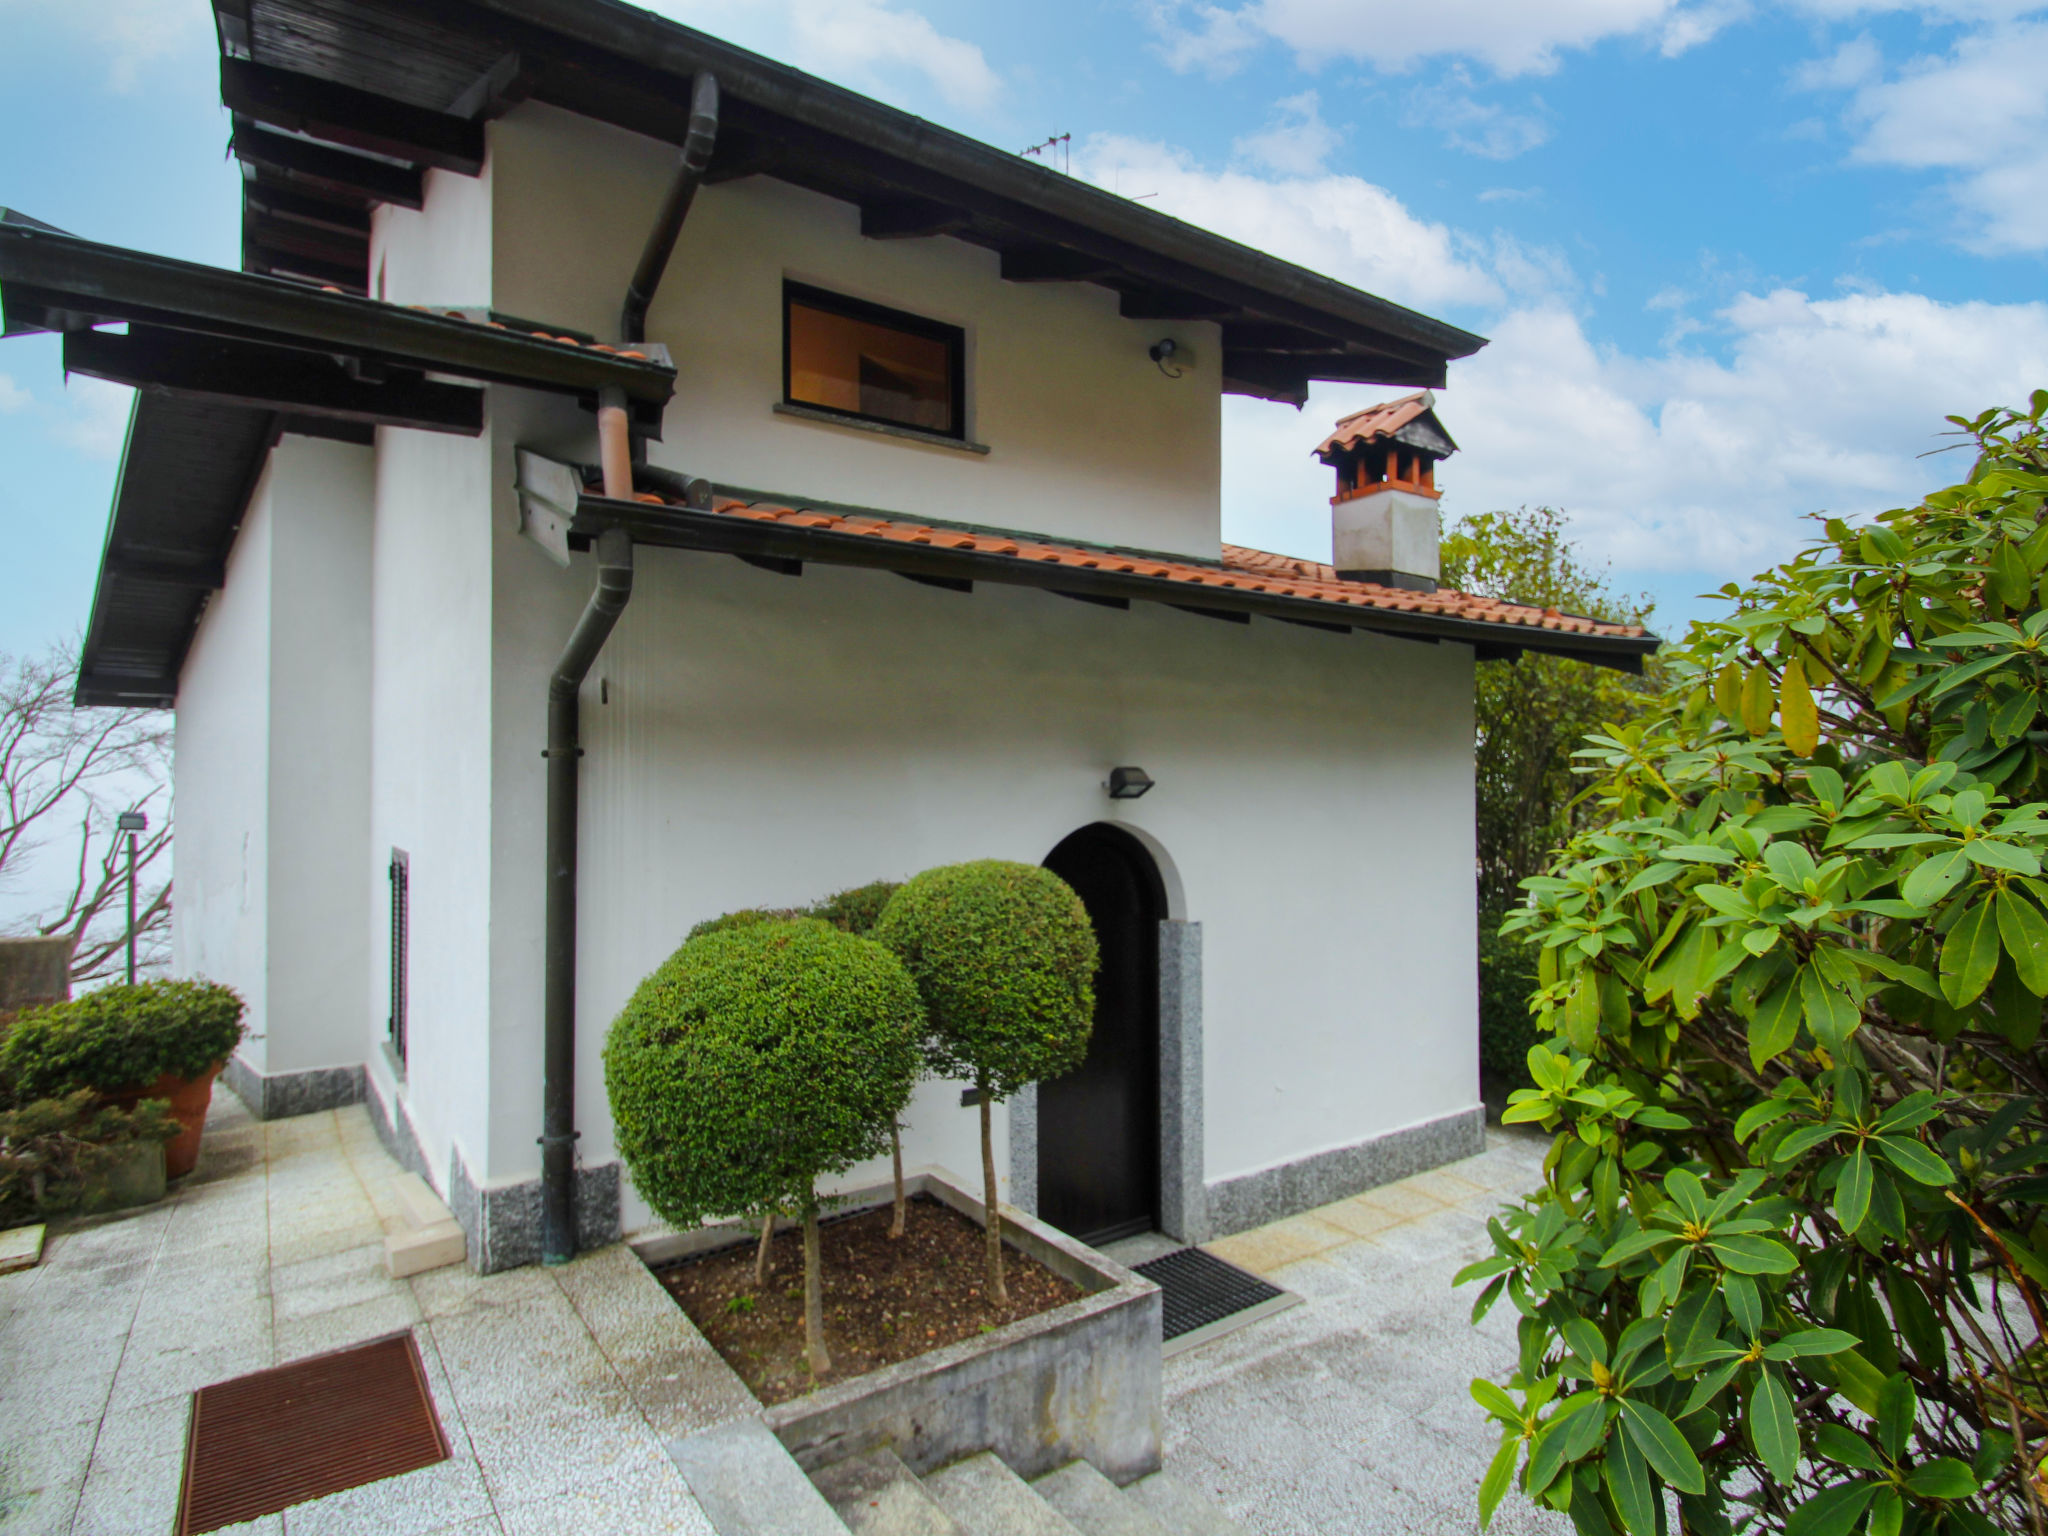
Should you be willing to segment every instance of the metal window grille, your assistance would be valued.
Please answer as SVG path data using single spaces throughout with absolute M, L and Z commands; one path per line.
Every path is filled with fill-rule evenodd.
M 404 850 L 393 848 L 388 873 L 390 884 L 390 993 L 388 1029 L 392 1049 L 401 1064 L 407 1061 L 409 954 L 409 859 Z

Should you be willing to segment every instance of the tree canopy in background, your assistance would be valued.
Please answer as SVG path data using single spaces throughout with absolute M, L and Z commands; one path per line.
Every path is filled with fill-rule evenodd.
M 1529 654 L 1512 664 L 1490 664 L 1476 668 L 1476 821 L 1480 912 L 1496 918 L 1520 899 L 1520 882 L 1545 868 L 1552 853 L 1584 820 L 1572 807 L 1586 782 L 1574 774 L 1573 754 L 1588 733 L 1633 717 L 1645 706 L 1655 686 L 1639 678 L 1563 658 Z M 1618 623 L 1649 624 L 1651 609 L 1648 599 L 1614 593 L 1604 570 L 1587 565 L 1568 542 L 1565 514 L 1545 506 L 1467 516 L 1449 529 L 1441 543 L 1442 582 L 1459 590 Z
M 1590 742 L 1593 824 L 1579 828 L 1507 923 L 1540 950 L 1539 1043 L 1506 1118 L 1554 1131 L 1542 1188 L 1490 1224 L 1496 1252 L 1459 1276 L 1483 1283 L 1475 1314 L 1504 1299 L 1520 1312 L 1518 1370 L 1472 1390 L 1504 1435 L 1481 1495 L 1488 1516 L 1514 1480 L 1585 1533 L 1662 1533 L 1673 1494 L 1689 1533 L 1761 1530 L 1820 1536 L 2047 1531 L 2048 1367 L 2040 1340 L 2048 1286 L 2048 1069 L 2040 1034 L 2048 985 L 2048 518 L 2048 390 L 2024 410 L 1956 420 L 1980 452 L 1969 480 L 1860 528 L 1829 519 L 1819 542 L 1729 597 L 1728 617 L 1700 624 L 1666 662 L 1672 683 L 1653 711 Z

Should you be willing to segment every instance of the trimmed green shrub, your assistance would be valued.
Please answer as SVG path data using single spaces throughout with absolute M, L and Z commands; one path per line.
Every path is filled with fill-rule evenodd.
M 747 908 L 724 914 L 698 923 L 689 930 L 685 938 L 686 943 L 709 934 L 729 931 L 765 923 L 793 921 L 807 915 L 796 909 L 761 909 Z
M 804 909 L 802 914 L 825 921 L 844 931 L 863 936 L 870 936 L 888 903 L 900 886 L 898 882 L 880 880 L 841 891 Z
M 109 985 L 68 1001 L 22 1010 L 0 1041 L 0 1071 L 20 1101 L 50 1098 L 84 1088 L 110 1093 L 146 1086 L 165 1074 L 194 1078 L 227 1059 L 243 1036 L 244 1002 L 232 988 L 199 980 L 158 980 L 132 985 Z
M 887 905 L 873 935 L 902 958 L 924 1001 L 930 1028 L 926 1057 L 939 1074 L 974 1082 L 980 1103 L 990 1286 L 997 1300 L 1005 1300 L 990 1107 L 1031 1082 L 1076 1070 L 1085 1059 L 1094 1016 L 1093 980 L 1099 960 L 1095 934 L 1084 905 L 1069 885 L 1043 867 L 998 860 L 982 860 L 925 871 L 904 884 Z
M 881 1153 L 917 1075 L 923 1016 L 915 987 L 900 962 L 884 947 L 811 920 L 754 923 L 709 933 L 688 942 L 642 982 L 611 1027 L 603 1057 L 618 1148 L 641 1195 L 669 1222 L 684 1228 L 710 1219 L 801 1212 L 805 1222 L 807 1338 L 814 1371 L 830 1369 L 822 1337 L 821 1283 L 816 1255 L 817 1180 Z

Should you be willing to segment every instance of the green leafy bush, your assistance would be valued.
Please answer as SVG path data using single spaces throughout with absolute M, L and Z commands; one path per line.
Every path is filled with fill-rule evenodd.
M 62 1097 L 36 1100 L 0 1111 L 0 1227 L 30 1221 L 76 1208 L 89 1175 L 102 1164 L 136 1142 L 169 1140 L 180 1128 L 161 1101 L 143 1100 L 132 1113 L 102 1106 L 93 1090 L 81 1089 Z
M 765 923 L 788 922 L 806 915 L 797 909 L 766 909 L 744 908 L 703 921 L 693 926 L 686 935 L 685 943 L 709 934 L 729 931 Z
M 86 1087 L 109 1093 L 146 1086 L 166 1074 L 192 1079 L 227 1059 L 243 1036 L 245 1004 L 231 988 L 200 980 L 159 980 L 133 985 L 109 985 L 65 1002 L 22 1010 L 0 1041 L 0 1075 L 10 1082 L 18 1099 L 46 1099 Z
M 1968 481 L 1859 529 L 1828 520 L 1822 541 L 1730 597 L 1731 615 L 1693 628 L 1659 709 L 1584 749 L 1604 824 L 1576 835 L 1507 926 L 1539 948 L 1542 1041 L 1508 1116 L 1556 1131 L 1541 1190 L 1491 1224 L 1496 1253 L 1458 1277 L 1483 1283 L 1475 1314 L 1504 1297 L 1521 1312 L 1519 1368 L 1505 1385 L 1475 1381 L 1473 1394 L 1504 1430 L 1480 1500 L 1487 1516 L 1514 1480 L 1587 1533 L 1664 1531 L 1664 1498 L 1676 1494 L 1689 1533 L 1751 1529 L 1823 1536 L 2043 1530 L 2040 1471 L 2048 1437 L 2048 1366 L 2036 1341 L 2048 1299 L 2048 1063 L 2040 1037 L 2048 979 L 2048 803 L 2048 660 L 2048 391 L 2024 413 L 1991 412 L 1965 423 L 1981 455 Z
M 1539 985 L 1536 954 L 1529 947 L 1484 928 L 1479 937 L 1479 1040 L 1481 1080 L 1489 1105 L 1500 1105 L 1510 1092 L 1530 1085 L 1527 1056 L 1540 1037 L 1529 1007 Z
M 710 933 L 686 943 L 641 983 L 611 1027 L 603 1057 L 618 1147 L 642 1196 L 669 1222 L 686 1228 L 710 1219 L 802 1212 L 806 1222 L 807 1320 L 815 1369 L 830 1367 L 823 1348 L 816 1252 L 817 1180 L 882 1152 L 917 1074 L 923 1017 L 915 987 L 896 957 L 881 946 L 810 920 L 755 923 Z
M 982 860 L 928 870 L 907 881 L 889 902 L 873 935 L 902 958 L 924 1001 L 930 1029 L 925 1052 L 935 1072 L 975 1083 L 980 1103 L 990 1283 L 997 1300 L 1006 1300 L 989 1107 L 1029 1083 L 1075 1070 L 1085 1059 L 1093 1021 L 1097 941 L 1086 909 L 1071 887 L 1047 869 L 1022 863 Z
M 863 936 L 870 936 L 889 901 L 900 887 L 900 883 L 882 880 L 838 892 L 804 910 L 804 915 L 823 920 L 844 931 Z

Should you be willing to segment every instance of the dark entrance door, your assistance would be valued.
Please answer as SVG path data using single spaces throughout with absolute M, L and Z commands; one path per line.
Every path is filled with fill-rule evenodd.
M 1077 1072 L 1041 1083 L 1038 1096 L 1038 1197 L 1040 1218 L 1084 1241 L 1104 1242 L 1156 1226 L 1159 1183 L 1159 1116 L 1158 925 L 1166 916 L 1163 886 L 1154 861 L 1138 841 L 1117 827 L 1096 823 L 1067 837 L 1044 862 L 1078 892 L 1093 922 L 1101 951 L 1093 1032 L 1088 1056 Z

